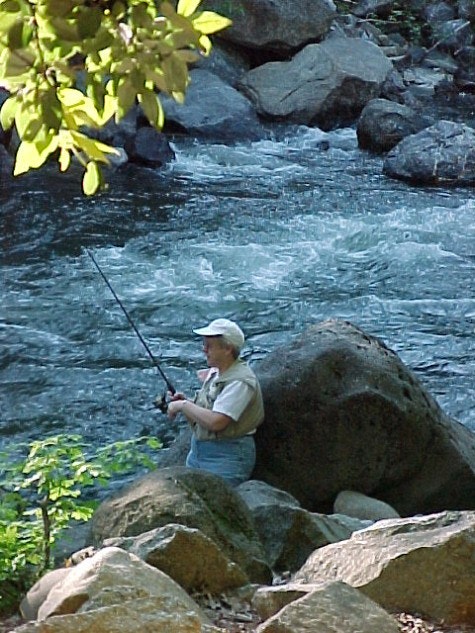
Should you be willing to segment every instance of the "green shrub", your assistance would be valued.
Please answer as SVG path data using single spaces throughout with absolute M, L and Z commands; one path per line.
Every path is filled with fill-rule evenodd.
M 38 441 L 6 453 L 0 453 L 0 613 L 12 607 L 24 591 L 51 566 L 51 547 L 66 527 L 73 521 L 88 521 L 91 517 L 98 502 L 84 499 L 83 494 L 87 488 L 106 484 L 112 476 L 132 471 L 139 467 L 150 469 L 155 467 L 150 452 L 162 446 L 156 438 L 142 437 L 135 440 L 119 441 L 97 449 L 93 456 L 87 456 L 85 443 L 80 435 L 61 434 Z

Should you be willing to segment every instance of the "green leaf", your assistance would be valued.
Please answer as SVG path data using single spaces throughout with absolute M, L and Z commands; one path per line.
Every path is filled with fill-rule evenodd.
M 191 20 L 192 24 L 196 30 L 204 34 L 208 35 L 224 29 L 232 25 L 232 21 L 230 19 L 213 12 L 207 11 L 203 11 Z
M 123 118 L 134 104 L 136 98 L 137 92 L 130 79 L 127 77 L 120 80 L 118 85 L 117 94 L 118 108 L 117 110 L 119 118 Z
M 71 131 L 71 136 L 76 146 L 80 148 L 88 157 L 94 161 L 99 161 L 107 163 L 108 161 L 106 154 L 114 154 L 119 155 L 118 150 L 99 141 L 88 137 L 76 131 Z
M 51 16 L 66 17 L 72 10 L 77 4 L 76 0 L 47 0 L 46 4 L 46 8 L 47 14 Z
M 162 67 L 165 74 L 167 83 L 171 88 L 173 92 L 184 92 L 188 84 L 189 77 L 187 64 L 182 61 L 179 57 L 173 54 L 162 62 Z
M 16 0 L 6 0 L 1 3 L 1 10 L 10 13 L 17 13 L 21 11 L 21 7 L 19 2 Z
M 17 107 L 18 106 L 16 96 L 12 95 L 4 102 L 1 108 L 0 113 L 0 124 L 4 130 L 10 129 L 13 124 Z
M 68 20 L 57 17 L 52 17 L 50 23 L 54 28 L 55 32 L 59 38 L 67 42 L 77 42 L 81 39 L 78 33 L 77 25 Z
M 83 190 L 86 195 L 93 195 L 98 189 L 100 185 L 101 180 L 99 167 L 96 162 L 90 161 L 87 165 L 84 175 L 83 180 Z
M 149 121 L 152 126 L 158 129 L 162 129 L 164 122 L 164 113 L 157 95 L 152 91 L 145 91 L 138 95 L 139 102 L 141 103 L 143 110 Z
M 162 71 L 158 69 L 156 70 L 147 67 L 146 72 L 146 76 L 147 80 L 152 81 L 155 87 L 160 91 L 168 93 L 168 86 L 166 82 L 166 79 Z
M 194 13 L 201 2 L 201 0 L 179 0 L 176 11 L 177 13 L 187 17 Z
M 77 26 L 79 37 L 82 39 L 92 38 L 95 36 L 101 25 L 103 14 L 100 8 L 96 6 L 93 6 L 81 11 L 80 12 L 77 19 Z
M 6 59 L 5 59 L 3 72 L 0 76 L 7 77 L 12 77 L 16 76 L 19 78 L 27 73 L 34 64 L 36 58 L 33 52 L 25 49 L 20 49 L 10 52 L 6 50 Z
M 71 160 L 71 156 L 69 151 L 64 148 L 62 148 L 60 152 L 59 159 L 60 172 L 66 172 L 69 167 Z
M 22 21 L 24 20 L 18 20 L 9 28 L 8 33 L 8 47 L 12 50 L 19 49 L 24 47 L 28 44 L 27 37 L 24 38 L 24 30 L 26 31 L 25 27 L 28 26 Z M 31 32 L 32 34 L 31 27 L 29 30 L 31 40 Z

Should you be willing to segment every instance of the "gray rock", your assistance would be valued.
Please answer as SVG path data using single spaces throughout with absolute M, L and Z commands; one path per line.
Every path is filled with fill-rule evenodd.
M 308 45 L 289 62 L 270 62 L 252 70 L 244 76 L 239 87 L 253 102 L 259 114 L 270 119 L 285 120 L 299 124 L 314 125 L 327 130 L 352 121 L 357 117 L 367 102 L 379 95 L 381 87 L 392 68 L 392 64 L 376 45 L 363 40 L 346 38 L 334 38 L 319 44 Z
M 183 104 L 179 104 L 171 98 L 161 97 L 167 122 L 173 121 L 191 135 L 215 140 L 230 141 L 247 139 L 252 140 L 260 138 L 264 135 L 264 131 L 250 102 L 242 94 L 209 71 L 197 68 L 190 72 L 191 81 Z
M 317 548 L 349 537 L 352 530 L 337 518 L 310 512 L 301 508 L 296 500 L 289 494 L 258 481 L 250 481 L 240 485 L 237 490 L 250 509 L 262 542 L 266 551 L 268 561 L 273 570 L 278 572 L 289 571 L 294 572 L 302 565 L 310 554 Z
M 245 585 L 249 580 L 241 568 L 230 560 L 217 546 L 214 542 L 199 530 L 176 524 L 169 524 L 134 537 L 117 537 L 104 540 L 104 547 L 119 547 L 137 556 L 149 564 L 164 572 L 188 592 L 207 592 L 218 595 L 225 591 Z
M 165 135 L 159 132 L 154 128 L 146 126 L 139 128 L 135 136 L 128 139 L 125 144 L 125 150 L 129 158 L 130 162 L 137 163 L 141 165 L 154 168 L 163 166 L 174 159 L 175 155 Z
M 319 586 L 302 597 L 291 602 L 257 628 L 256 633 L 302 633 L 324 631 L 335 633 L 361 632 L 368 633 L 396 633 L 400 630 L 395 620 L 377 604 L 352 587 L 342 582 L 330 582 Z
M 383 167 L 383 173 L 391 177 L 419 184 L 444 185 L 457 185 L 472 186 L 475 182 L 475 130 L 463 124 L 442 120 L 416 134 L 406 137 L 387 154 Z
M 25 596 L 22 600 L 20 606 L 20 611 L 23 617 L 27 620 L 36 620 L 38 616 L 38 612 L 42 604 L 44 603 L 53 587 L 58 584 L 63 582 L 71 571 L 71 568 L 62 567 L 47 572 L 30 588 Z
M 398 518 L 400 515 L 389 504 L 355 491 L 346 490 L 339 493 L 336 498 L 334 504 L 334 512 L 363 520 L 367 520 L 376 521 L 391 518 Z
M 234 42 L 242 47 L 268 50 L 282 53 L 297 49 L 310 42 L 320 41 L 328 31 L 336 14 L 336 8 L 332 0 L 269 0 L 233 0 L 229 2 L 222 0 L 205 0 L 200 7 L 214 10 L 232 19 L 232 25 L 220 33 L 221 38 Z
M 350 11 L 358 17 L 365 18 L 370 15 L 379 17 L 380 18 L 387 18 L 396 3 L 396 0 L 360 0 L 356 6 Z
M 433 122 L 422 116 L 407 106 L 384 99 L 374 99 L 367 104 L 363 110 L 357 124 L 357 135 L 360 148 L 370 150 L 377 153 L 387 152 L 394 147 L 404 138 L 409 135 L 414 134 L 427 127 Z

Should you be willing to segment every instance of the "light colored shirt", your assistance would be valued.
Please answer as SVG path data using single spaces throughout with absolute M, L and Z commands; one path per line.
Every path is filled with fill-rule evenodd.
M 226 385 L 216 399 L 213 406 L 213 411 L 221 413 L 230 417 L 235 421 L 238 420 L 248 405 L 253 395 L 253 391 L 251 387 L 242 381 L 233 381 Z

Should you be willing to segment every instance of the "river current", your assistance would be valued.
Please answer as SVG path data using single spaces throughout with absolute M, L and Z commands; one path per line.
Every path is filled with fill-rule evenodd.
M 175 437 L 180 423 L 171 423 L 151 405 L 154 398 L 164 390 L 162 381 L 84 249 L 91 250 L 175 388 L 190 393 L 196 386 L 195 371 L 204 365 L 200 339 L 191 330 L 221 315 L 238 321 L 248 336 L 245 355 L 252 363 L 304 331 L 308 325 L 330 318 L 346 319 L 383 340 L 409 366 L 446 413 L 475 431 L 475 202 L 470 189 L 419 188 L 382 176 L 382 159 L 358 150 L 355 131 L 349 128 L 329 133 L 299 127 L 282 129 L 270 140 L 229 146 L 175 139 L 176 160 L 164 171 L 133 167 L 109 175 L 110 190 L 89 200 L 81 195 L 79 180 L 45 170 L 3 185 L 0 194 L 2 264 L 0 322 L 0 446 L 64 432 L 80 433 L 94 446 L 147 433 L 157 434 L 167 443 Z

